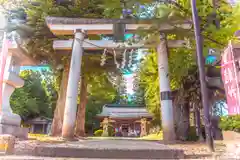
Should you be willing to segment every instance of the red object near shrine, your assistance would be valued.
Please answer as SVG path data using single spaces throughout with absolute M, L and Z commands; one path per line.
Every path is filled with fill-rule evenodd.
M 226 96 L 227 100 L 228 112 L 229 115 L 233 115 L 240 114 L 240 90 L 239 86 L 240 74 L 240 47 L 234 46 L 230 40 L 230 42 L 228 46 L 225 50 L 222 56 L 221 67 L 221 72 L 222 78 L 224 85 Z
M 6 34 L 5 32 L 2 46 L 0 57 L 0 109 L 2 109 L 2 104 L 3 98 L 2 100 L 3 89 L 2 91 L 3 86 L 4 74 L 6 63 L 8 52 L 8 47 L 9 43 L 6 36 Z

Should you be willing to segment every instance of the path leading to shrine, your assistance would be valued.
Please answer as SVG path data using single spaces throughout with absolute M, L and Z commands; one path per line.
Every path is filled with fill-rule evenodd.
M 37 142 L 30 143 L 26 143 L 26 141 L 19 142 L 16 146 L 16 154 L 21 154 L 34 156 L 49 157 L 58 157 L 81 158 L 93 158 L 114 159 L 162 159 L 160 158 L 167 159 L 177 159 L 184 158 L 184 154 L 183 150 L 168 147 L 167 145 L 162 144 L 159 142 L 153 142 L 137 140 L 131 140 L 127 139 L 127 140 L 121 139 L 123 140 L 84 140 L 69 142 L 59 143 Z
M 215 142 L 216 153 L 213 154 L 209 152 L 205 143 L 193 142 L 185 142 L 187 143 L 180 142 L 173 144 L 165 145 L 160 142 L 162 141 L 153 141 L 133 140 L 129 139 L 113 140 L 115 139 L 107 140 L 94 139 L 90 140 L 81 140 L 72 142 L 54 141 L 46 141 L 44 142 L 36 140 L 18 141 L 15 146 L 15 156 L 6 156 L 0 155 L 0 159 L 14 159 L 12 160 L 25 159 L 39 160 L 45 159 L 50 160 L 57 159 L 55 160 L 72 159 L 72 160 L 79 159 L 95 160 L 106 159 L 133 159 L 174 159 L 176 158 L 181 159 L 186 158 L 191 159 L 202 158 L 225 157 L 235 157 L 237 156 L 231 153 L 240 149 L 240 143 L 234 142 L 229 143 L 232 147 L 227 147 L 223 141 Z

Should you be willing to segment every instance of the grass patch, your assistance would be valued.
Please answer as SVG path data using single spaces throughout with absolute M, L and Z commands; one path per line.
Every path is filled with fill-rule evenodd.
M 163 135 L 162 130 L 161 132 L 153 134 L 148 135 L 143 137 L 88 137 L 88 139 L 92 139 L 103 140 L 119 140 L 123 139 L 136 140 L 147 140 L 152 141 L 150 140 L 154 141 L 159 140 L 163 140 Z
M 142 137 L 138 138 L 141 140 L 154 140 L 152 141 L 159 140 L 163 140 L 163 133 L 161 132 L 153 134 L 152 134 Z
M 66 142 L 60 137 L 52 137 L 48 135 L 44 134 L 28 134 L 28 138 L 32 140 L 36 140 L 41 142 L 54 143 L 59 143 Z
M 7 150 L 8 146 L 8 144 L 2 143 L 4 144 L 0 144 L 0 151 L 4 151 L 5 152 Z
M 115 140 L 128 139 L 130 140 L 133 139 L 135 140 L 139 138 L 131 137 L 87 137 L 87 139 L 91 139 L 95 140 L 93 139 L 100 140 Z

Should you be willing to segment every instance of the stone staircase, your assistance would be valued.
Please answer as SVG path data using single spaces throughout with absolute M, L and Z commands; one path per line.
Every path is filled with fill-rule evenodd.
M 57 144 L 51 144 L 47 143 L 38 145 L 31 151 L 31 156 L 46 157 L 53 157 L 58 158 L 56 157 L 75 158 L 81 158 L 88 159 L 86 158 L 107 159 L 180 159 L 184 158 L 184 152 L 181 150 L 173 149 L 165 145 L 158 142 L 143 141 L 135 140 L 82 140 L 84 141 L 69 142 Z

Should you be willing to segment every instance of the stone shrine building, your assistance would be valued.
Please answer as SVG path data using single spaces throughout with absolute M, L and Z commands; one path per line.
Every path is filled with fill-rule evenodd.
M 52 122 L 52 119 L 45 117 L 39 116 L 41 117 L 37 117 L 33 119 L 29 120 L 24 123 L 25 124 L 30 126 L 29 131 L 30 133 L 39 134 L 48 134 L 50 131 L 51 126 Z
M 153 116 L 148 112 L 145 106 L 138 105 L 134 105 L 114 104 L 107 104 L 105 105 L 104 105 L 101 113 L 97 115 L 97 118 L 102 121 L 103 127 L 104 129 L 104 125 L 109 125 L 109 124 L 114 128 L 115 132 L 115 136 L 122 136 L 126 137 L 130 136 L 133 137 L 144 136 L 148 134 L 148 125 L 150 121 L 151 121 Z

